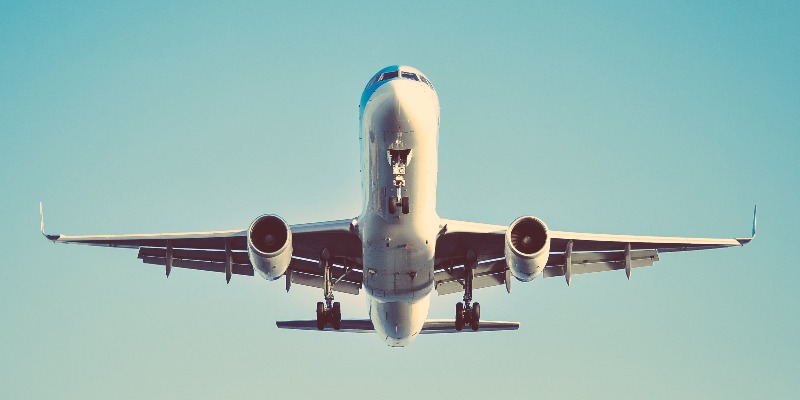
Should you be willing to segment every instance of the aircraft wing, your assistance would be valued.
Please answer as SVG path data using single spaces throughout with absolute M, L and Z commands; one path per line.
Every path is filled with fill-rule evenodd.
M 169 233 L 107 235 L 85 235 L 77 236 L 44 234 L 44 222 L 41 216 L 41 229 L 46 238 L 55 243 L 62 243 L 109 247 L 138 249 L 138 257 L 146 264 L 167 266 L 169 252 L 172 257 L 171 267 L 225 273 L 228 282 L 232 274 L 254 276 L 254 269 L 249 260 L 247 249 L 247 230 L 235 230 Z M 333 255 L 332 276 L 341 278 L 334 287 L 335 291 L 357 294 L 362 285 L 363 274 L 360 269 L 362 263 L 360 238 L 351 230 L 351 220 L 338 220 L 325 222 L 292 225 L 293 255 L 287 274 L 287 291 L 291 283 L 323 288 L 323 272 L 317 261 L 323 248 L 328 248 Z M 229 259 L 231 266 L 229 271 L 227 267 Z M 171 269 L 166 267 L 168 277 Z
M 701 250 L 747 245 L 756 235 L 756 218 L 754 209 L 752 236 L 748 238 L 697 238 L 599 234 L 559 231 L 549 231 L 550 241 L 550 255 L 542 276 L 546 278 L 558 276 L 564 276 L 569 284 L 573 275 L 605 271 L 624 270 L 630 279 L 632 269 L 651 266 L 659 259 L 659 253 Z M 478 263 L 473 272 L 473 289 L 505 284 L 510 292 L 511 275 L 504 258 L 505 234 L 508 227 L 451 220 L 442 220 L 442 233 L 437 241 L 434 282 L 439 295 L 462 292 L 464 288 L 464 265 L 466 252 L 472 248 L 478 258 Z

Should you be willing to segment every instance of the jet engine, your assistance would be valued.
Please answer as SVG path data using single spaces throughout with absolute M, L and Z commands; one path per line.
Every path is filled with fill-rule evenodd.
M 507 265 L 514 277 L 521 281 L 529 281 L 533 279 L 543 271 L 549 258 L 550 240 L 546 224 L 538 218 L 530 216 L 524 216 L 515 220 L 506 231 L 505 242 L 505 256 Z
M 274 280 L 283 275 L 289 266 L 292 254 L 292 237 L 290 228 L 283 219 L 275 215 L 261 215 L 249 226 L 247 237 L 249 259 L 256 270 L 267 280 Z

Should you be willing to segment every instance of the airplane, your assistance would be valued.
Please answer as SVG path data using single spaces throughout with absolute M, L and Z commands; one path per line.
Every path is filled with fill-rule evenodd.
M 277 328 L 350 332 L 375 332 L 390 346 L 399 347 L 409 345 L 419 334 L 515 330 L 521 325 L 514 321 L 481 321 L 480 303 L 473 301 L 473 290 L 501 285 L 510 293 L 513 280 L 528 282 L 537 277 L 564 277 L 568 286 L 575 275 L 623 269 L 629 280 L 633 269 L 654 265 L 661 253 L 743 246 L 756 237 L 756 207 L 750 237 L 729 239 L 640 236 L 553 231 L 540 218 L 528 215 L 517 218 L 509 225 L 495 225 L 439 218 L 436 207 L 440 110 L 437 92 L 429 79 L 419 70 L 408 66 L 394 65 L 381 69 L 371 77 L 362 93 L 359 108 L 363 206 L 356 218 L 290 225 L 278 215 L 264 214 L 255 219 L 247 229 L 199 232 L 75 236 L 46 234 L 40 202 L 40 231 L 51 242 L 138 249 L 138 256 L 144 263 L 164 266 L 167 278 L 174 267 L 223 273 L 228 284 L 233 275 L 255 276 L 255 272 L 268 281 L 284 278 L 287 293 L 293 283 L 323 289 L 323 301 L 317 302 L 315 320 L 276 321 Z M 342 320 L 340 303 L 334 300 L 334 292 L 358 294 L 362 288 L 366 293 L 369 319 Z M 433 291 L 441 295 L 463 292 L 463 300 L 456 304 L 454 320 L 427 320 Z

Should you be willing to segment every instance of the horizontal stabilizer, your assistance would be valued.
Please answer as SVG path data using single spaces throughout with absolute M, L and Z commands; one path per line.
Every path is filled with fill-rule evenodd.
M 429 320 L 425 322 L 421 334 L 474 332 L 468 328 L 461 331 L 455 330 L 455 320 Z M 375 332 L 374 327 L 371 320 L 363 319 L 357 320 L 341 320 L 341 329 L 337 332 L 364 333 L 370 333 Z M 480 321 L 480 328 L 478 332 L 487 331 L 517 330 L 520 326 L 519 322 L 501 321 Z M 276 321 L 277 328 L 285 329 L 306 330 L 317 330 L 316 320 L 297 320 L 293 321 Z M 323 331 L 337 331 L 330 327 L 326 327 Z
M 469 328 L 465 328 L 461 331 L 457 331 L 455 328 L 455 320 L 427 320 L 424 325 L 421 334 L 450 333 L 475 332 Z M 489 331 L 496 331 L 515 330 L 519 329 L 520 323 L 511 321 L 485 321 L 481 320 L 478 332 Z
M 341 322 L 341 329 L 337 332 L 364 333 L 368 333 L 375 332 L 372 322 L 369 320 L 343 320 Z M 316 323 L 316 320 L 296 320 L 292 321 L 276 321 L 277 327 L 283 329 L 308 330 L 318 330 Z M 327 327 L 323 330 L 330 331 L 335 331 L 332 327 Z

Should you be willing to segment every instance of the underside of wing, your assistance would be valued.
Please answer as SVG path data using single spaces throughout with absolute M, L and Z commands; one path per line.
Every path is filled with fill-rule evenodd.
M 651 266 L 659 259 L 659 253 L 701 250 L 741 246 L 750 242 L 755 236 L 756 218 L 754 209 L 752 236 L 747 238 L 697 238 L 599 234 L 547 230 L 549 253 L 542 277 L 564 276 L 569 284 L 573 275 L 618 270 L 624 270 L 630 279 L 632 269 Z M 438 294 L 442 295 L 464 291 L 469 271 L 465 266 L 467 253 L 472 250 L 477 258 L 477 264 L 472 269 L 472 288 L 476 289 L 505 284 L 509 292 L 512 275 L 506 261 L 506 233 L 509 227 L 448 220 L 444 220 L 441 234 L 437 241 L 434 280 Z
M 248 230 L 240 230 L 170 233 L 72 236 L 44 234 L 44 224 L 42 216 L 41 229 L 46 238 L 55 243 L 78 244 L 96 246 L 138 249 L 138 258 L 147 264 L 164 266 L 168 277 L 173 268 L 189 269 L 225 273 L 227 282 L 234 275 L 253 276 L 255 271 L 248 253 Z M 293 249 L 290 262 L 285 274 L 287 291 L 292 283 L 319 288 L 324 286 L 324 272 L 319 262 L 320 253 L 325 249 L 331 254 L 331 277 L 335 280 L 334 291 L 358 295 L 363 280 L 360 238 L 351 229 L 352 219 L 325 222 L 295 225 L 291 226 Z

